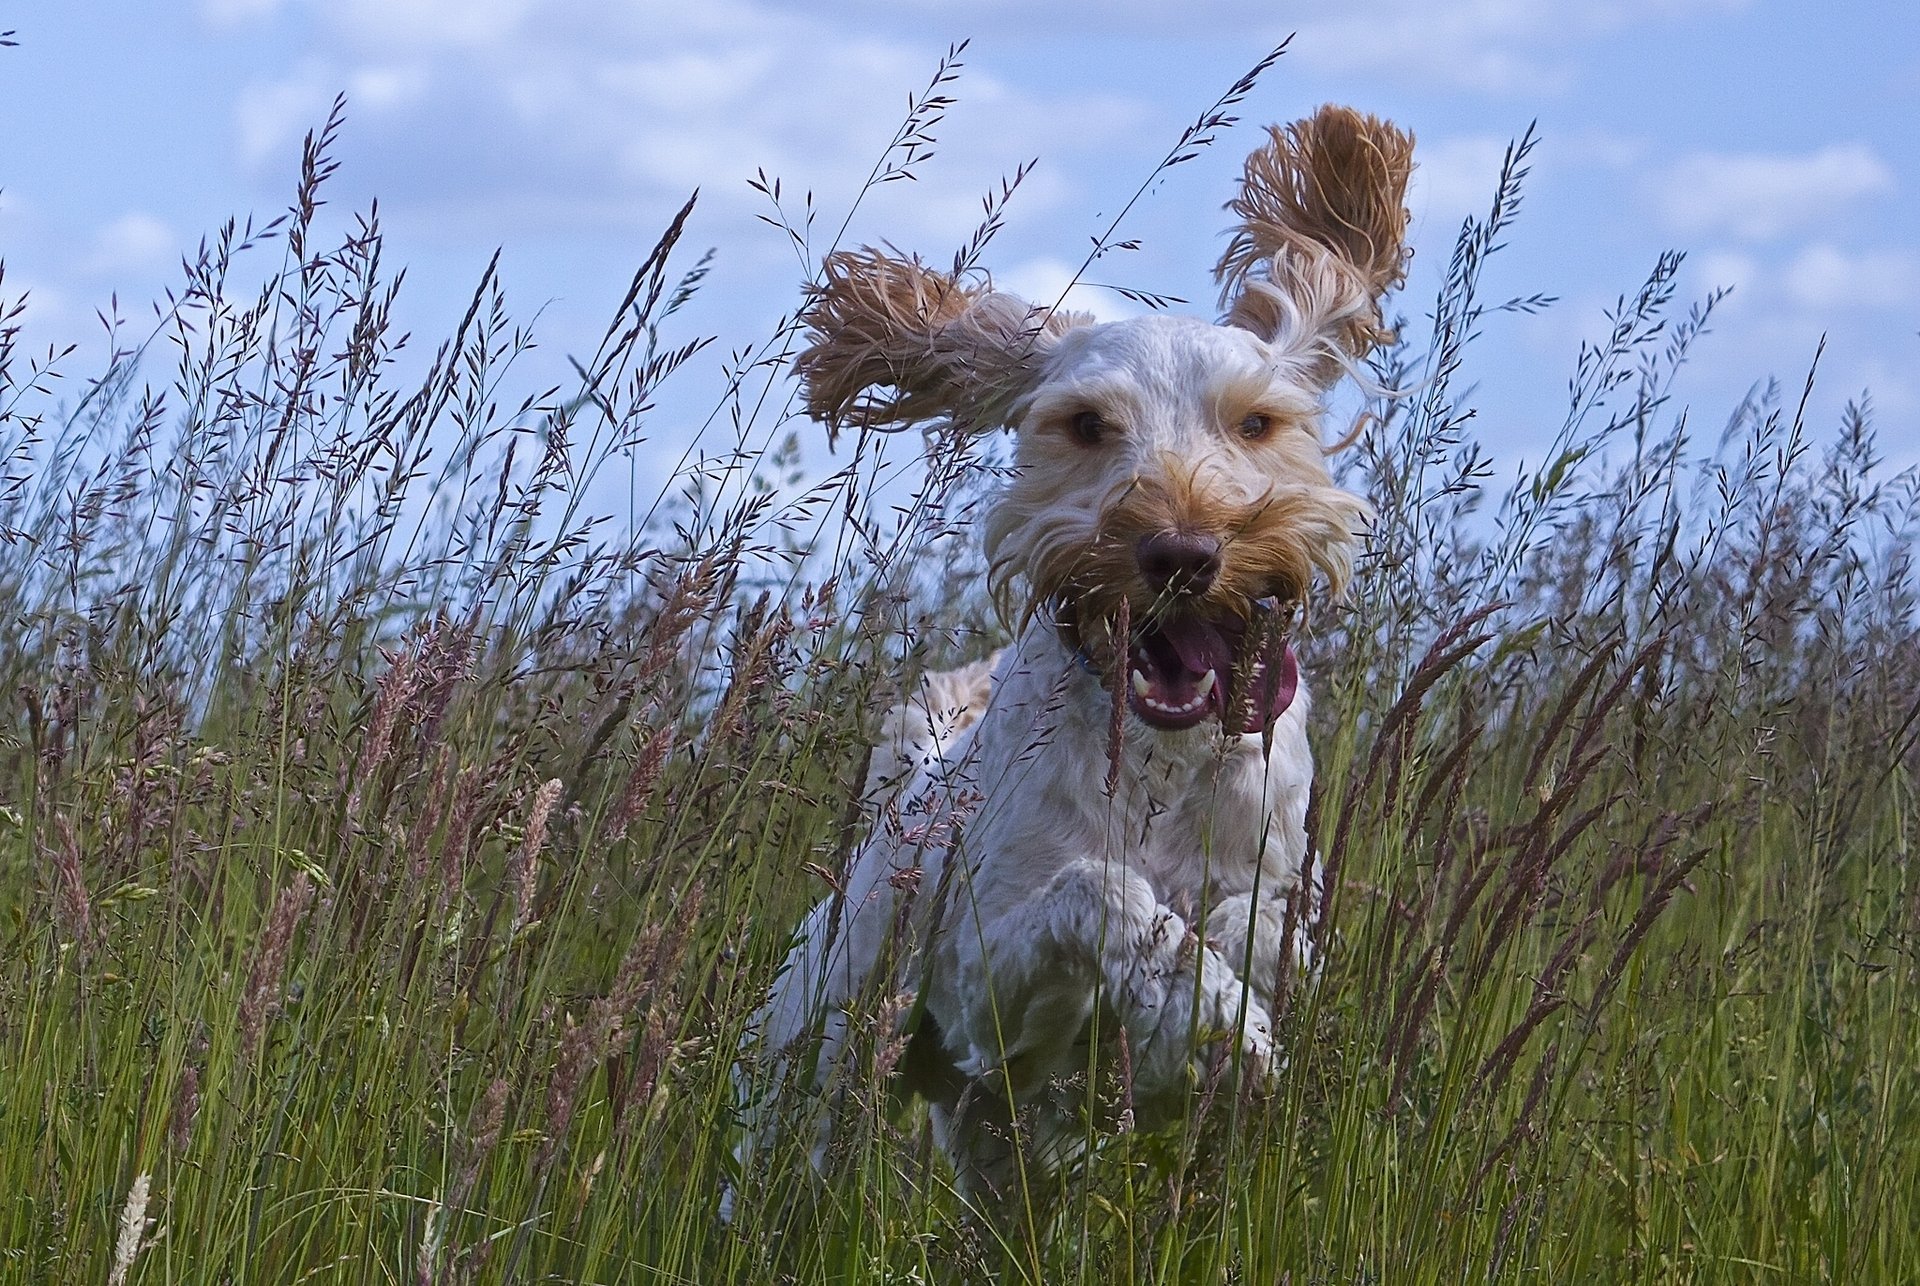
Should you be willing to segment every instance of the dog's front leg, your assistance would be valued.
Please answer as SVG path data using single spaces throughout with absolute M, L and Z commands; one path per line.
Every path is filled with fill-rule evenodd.
M 836 1083 L 844 1073 L 854 1027 L 852 1016 L 885 997 L 910 1004 L 912 995 L 898 993 L 896 956 L 911 949 L 905 938 L 901 887 L 883 877 L 885 852 L 869 853 L 855 872 L 860 881 L 851 893 L 831 895 L 816 905 L 803 922 L 767 1000 L 751 1019 L 732 1073 L 738 1131 L 734 1151 L 736 1168 L 743 1176 L 752 1173 L 757 1155 L 782 1133 L 795 1133 L 807 1140 L 809 1157 L 816 1172 L 825 1173 L 839 1095 Z M 722 1192 L 721 1218 L 730 1221 L 735 1195 L 730 1184 Z M 875 1033 L 882 1040 L 895 1038 L 897 1030 Z
M 1205 939 L 1252 990 L 1265 1014 L 1271 1015 L 1283 975 L 1290 971 L 1296 976 L 1312 970 L 1313 958 L 1304 908 L 1295 910 L 1295 899 L 1246 893 L 1223 899 L 1206 910 L 1203 926 Z
M 1267 1073 L 1273 1052 L 1267 1011 L 1225 959 L 1195 936 L 1184 919 L 1160 902 L 1145 879 L 1120 864 L 1076 859 L 1060 869 L 1039 894 L 982 926 L 964 996 L 970 1051 L 962 1070 L 974 1075 L 1022 1062 L 1043 1068 L 1067 1060 L 1094 1011 L 1096 993 L 1127 1033 L 1135 1082 L 1147 1094 L 1176 1089 L 1213 1039 L 1226 1034 L 1259 1075 Z

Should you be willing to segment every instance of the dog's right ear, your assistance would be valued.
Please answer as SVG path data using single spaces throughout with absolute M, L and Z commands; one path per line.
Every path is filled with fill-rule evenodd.
M 829 254 L 803 314 L 810 344 L 796 359 L 809 414 L 835 431 L 842 427 L 882 427 L 946 419 L 963 432 L 1012 425 L 1048 354 L 1064 332 L 1092 320 L 1084 315 L 1039 307 L 986 285 L 970 285 L 918 261 L 867 249 Z

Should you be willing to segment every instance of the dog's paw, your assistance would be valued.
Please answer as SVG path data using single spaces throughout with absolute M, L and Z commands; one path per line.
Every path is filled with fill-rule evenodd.
M 1254 1085 L 1270 1085 L 1280 1071 L 1280 1060 L 1275 1050 L 1271 1019 L 1267 1006 L 1255 990 L 1246 986 L 1226 963 L 1209 953 L 1202 964 L 1200 1024 L 1211 1038 L 1203 1048 L 1213 1065 L 1238 1058 L 1241 1076 Z
M 1194 964 L 1160 981 L 1150 998 L 1135 1011 L 1135 1021 L 1129 1024 L 1135 1043 L 1136 1074 L 1149 1085 L 1170 1086 L 1195 1076 L 1208 1077 L 1224 1063 L 1237 1060 L 1243 1073 L 1259 1085 L 1270 1082 L 1278 1069 L 1270 1020 L 1265 1004 L 1213 952 L 1200 952 Z
M 1284 1059 L 1276 1049 L 1269 1018 L 1255 1000 L 1240 1031 L 1239 1050 L 1241 1059 L 1240 1072 L 1243 1082 L 1256 1090 L 1264 1093 L 1276 1087 L 1280 1074 L 1284 1069 Z

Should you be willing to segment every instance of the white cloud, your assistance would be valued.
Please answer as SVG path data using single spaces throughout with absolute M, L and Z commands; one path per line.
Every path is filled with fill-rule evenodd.
M 344 67 L 329 58 L 311 56 L 279 78 L 252 82 L 241 89 L 235 102 L 234 117 L 240 156 L 247 165 L 283 167 L 297 159 L 300 140 L 324 123 L 337 94 L 346 93 L 350 122 L 359 127 L 368 117 L 395 116 L 428 103 L 434 89 L 432 72 L 425 62 L 383 62 Z
M 430 78 L 426 70 L 418 65 L 378 65 L 358 68 L 347 82 L 346 92 L 350 103 L 360 109 L 376 112 L 393 111 L 419 103 L 427 94 Z
M 1752 255 L 1737 251 L 1717 250 L 1704 253 L 1693 259 L 1695 270 L 1693 277 L 1707 290 L 1729 288 L 1735 292 L 1735 297 L 1742 305 L 1761 275 L 1760 266 Z
M 4 291 L 0 293 L 10 306 L 17 301 L 26 301 L 21 323 L 24 339 L 17 351 L 31 354 L 38 361 L 50 353 L 98 333 L 99 327 L 92 306 L 93 300 L 76 294 L 49 280 L 21 277 L 10 270 L 6 278 Z M 63 365 L 61 369 L 70 370 L 72 365 Z
M 1381 72 L 1401 82 L 1410 76 L 1478 89 L 1499 89 L 1563 78 L 1569 69 L 1554 50 L 1635 26 L 1749 8 L 1753 0 L 1504 0 L 1345 0 L 1339 5 L 1285 6 L 1266 0 L 1192 0 L 1175 6 L 1163 0 L 1053 0 L 1041 6 L 1029 0 L 841 0 L 840 10 L 869 24 L 907 20 L 923 26 L 932 18 L 984 41 L 1003 34 L 1073 37 L 1089 32 L 1121 38 L 1194 37 L 1196 33 L 1238 33 L 1251 49 L 1298 31 L 1289 56 L 1321 68 Z
M 1858 200 L 1893 188 L 1892 171 L 1869 146 L 1857 144 L 1837 144 L 1804 154 L 1696 154 L 1682 159 L 1660 176 L 1653 194 L 1657 207 L 1670 228 L 1684 235 L 1729 235 L 1746 241 L 1762 241 L 1825 223 Z
M 660 57 L 608 62 L 592 71 L 596 86 L 653 110 L 683 113 L 725 110 L 738 106 L 756 85 L 764 84 L 775 73 L 780 59 L 779 50 L 762 45 L 726 50 L 683 51 Z
M 215 24 L 226 25 L 269 16 L 278 11 L 283 0 L 199 0 L 199 10 L 204 18 Z
M 768 209 L 746 183 L 759 169 L 783 179 L 790 206 L 810 188 L 832 221 L 858 190 L 903 114 L 903 96 L 924 86 L 943 47 L 845 30 L 842 18 L 726 0 L 696 5 L 627 4 L 609 0 L 489 0 L 475 9 L 447 0 L 350 0 L 315 17 L 324 39 L 308 62 L 243 92 L 237 111 L 240 150 L 248 164 L 285 163 L 343 85 L 348 89 L 352 181 L 381 194 L 391 210 L 428 210 L 443 228 L 486 226 L 491 237 L 564 228 L 651 228 L 695 186 L 703 192 L 702 211 L 739 220 Z M 917 182 L 889 185 L 869 203 L 888 220 L 884 235 L 937 256 L 967 237 L 979 221 L 981 193 L 1023 161 L 1044 158 L 1013 200 L 1014 217 L 1031 219 L 1069 198 L 1062 158 L 1102 153 L 1137 129 L 1145 110 L 1113 95 L 1019 90 L 969 68 L 938 140 L 936 163 L 920 168 Z
M 144 212 L 129 212 L 108 223 L 97 232 L 83 268 L 98 277 L 127 272 L 145 272 L 168 264 L 180 249 L 178 237 L 164 222 Z
M 1910 420 L 1920 413 L 1920 383 L 1916 382 L 1911 367 L 1898 365 L 1877 354 L 1861 363 L 1859 374 L 1860 386 L 1870 394 L 1876 422 L 1885 427 L 1892 420 Z M 1908 444 L 1909 459 L 1916 447 Z
M 1416 164 L 1406 199 L 1417 226 L 1450 228 L 1469 215 L 1483 215 L 1489 209 L 1510 140 L 1493 136 L 1459 136 L 1431 141 L 1422 138 L 1416 150 Z
M 320 125 L 344 80 L 327 65 L 311 59 L 290 74 L 277 80 L 255 82 L 242 88 L 235 103 L 235 120 L 241 157 L 247 164 L 256 165 L 286 159 L 307 131 Z
M 1569 49 L 1630 27 L 1707 12 L 1714 13 L 1743 9 L 1751 0 L 1585 0 L 1578 5 L 1549 0 L 1362 0 L 1339 6 L 1331 17 L 1301 20 L 1293 52 L 1312 65 L 1346 73 L 1364 72 L 1416 78 L 1457 88 L 1508 93 L 1543 93 L 1564 89 L 1576 75 Z
M 313 0 L 329 22 L 352 33 L 374 48 L 392 49 L 398 46 L 433 47 L 460 46 L 483 47 L 520 34 L 529 16 L 538 6 L 538 0 Z
M 1103 264 L 1094 265 L 1081 283 L 1074 280 L 1077 265 L 1053 257 L 1040 257 L 1021 262 L 994 276 L 995 286 L 1036 304 L 1052 305 L 1057 302 L 1065 309 L 1089 313 L 1100 321 L 1118 320 L 1148 312 L 1148 307 L 1129 300 L 1115 291 L 1085 283 L 1097 278 L 1104 279 Z M 1204 310 L 1212 304 L 1209 299 L 1192 301 Z
M 1810 310 L 1851 310 L 1905 306 L 1913 309 L 1920 298 L 1920 257 L 1903 250 L 1872 250 L 1851 254 L 1825 242 L 1804 248 L 1786 267 L 1782 281 L 1791 300 Z
M 37 214 L 34 206 L 15 191 L 0 188 L 0 227 L 13 235 L 15 229 L 23 226 Z

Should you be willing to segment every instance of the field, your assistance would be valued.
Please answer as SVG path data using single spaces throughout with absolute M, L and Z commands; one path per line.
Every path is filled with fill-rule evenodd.
M 649 435 L 654 397 L 706 344 L 676 327 L 705 270 L 668 229 L 567 387 L 521 387 L 528 346 L 490 269 L 449 338 L 426 354 L 389 322 L 397 285 L 376 221 L 323 206 L 338 116 L 315 135 L 288 215 L 214 235 L 156 327 L 120 327 L 109 367 L 84 379 L 17 344 L 18 305 L 0 309 L 0 1280 L 28 1282 L 1253 1282 L 1916 1281 L 1920 1265 L 1920 884 L 1914 873 L 1920 639 L 1911 556 L 1920 479 L 1882 467 L 1867 406 L 1809 425 L 1802 388 L 1768 385 L 1703 429 L 1668 394 L 1718 300 L 1677 301 L 1669 256 L 1577 356 L 1564 421 L 1540 465 L 1509 487 L 1472 437 L 1473 337 L 1539 298 L 1484 299 L 1480 277 L 1517 212 L 1530 142 L 1517 143 L 1487 215 L 1464 228 L 1438 299 L 1413 301 L 1379 373 L 1394 388 L 1339 467 L 1378 515 L 1348 601 L 1318 603 L 1301 664 L 1316 688 L 1317 840 L 1329 873 L 1317 975 L 1294 982 L 1281 1023 L 1288 1067 L 1275 1093 L 1197 1083 L 1186 1128 L 1102 1137 L 1085 1169 L 999 1227 L 966 1218 L 912 1108 L 888 1103 L 886 997 L 875 997 L 825 1183 L 790 1148 L 744 1179 L 737 1221 L 715 1219 L 730 1164 L 728 1065 L 799 916 L 847 853 L 873 715 L 916 669 L 984 655 L 1002 635 L 979 584 L 970 518 L 997 468 L 993 444 L 849 438 L 818 477 L 786 412 L 792 325 L 728 358 L 706 427 L 672 476 L 635 479 L 622 516 L 593 511 Z M 874 172 L 876 184 L 919 161 L 948 91 L 937 77 Z M 1172 152 L 1206 144 L 1238 100 L 1232 92 Z

